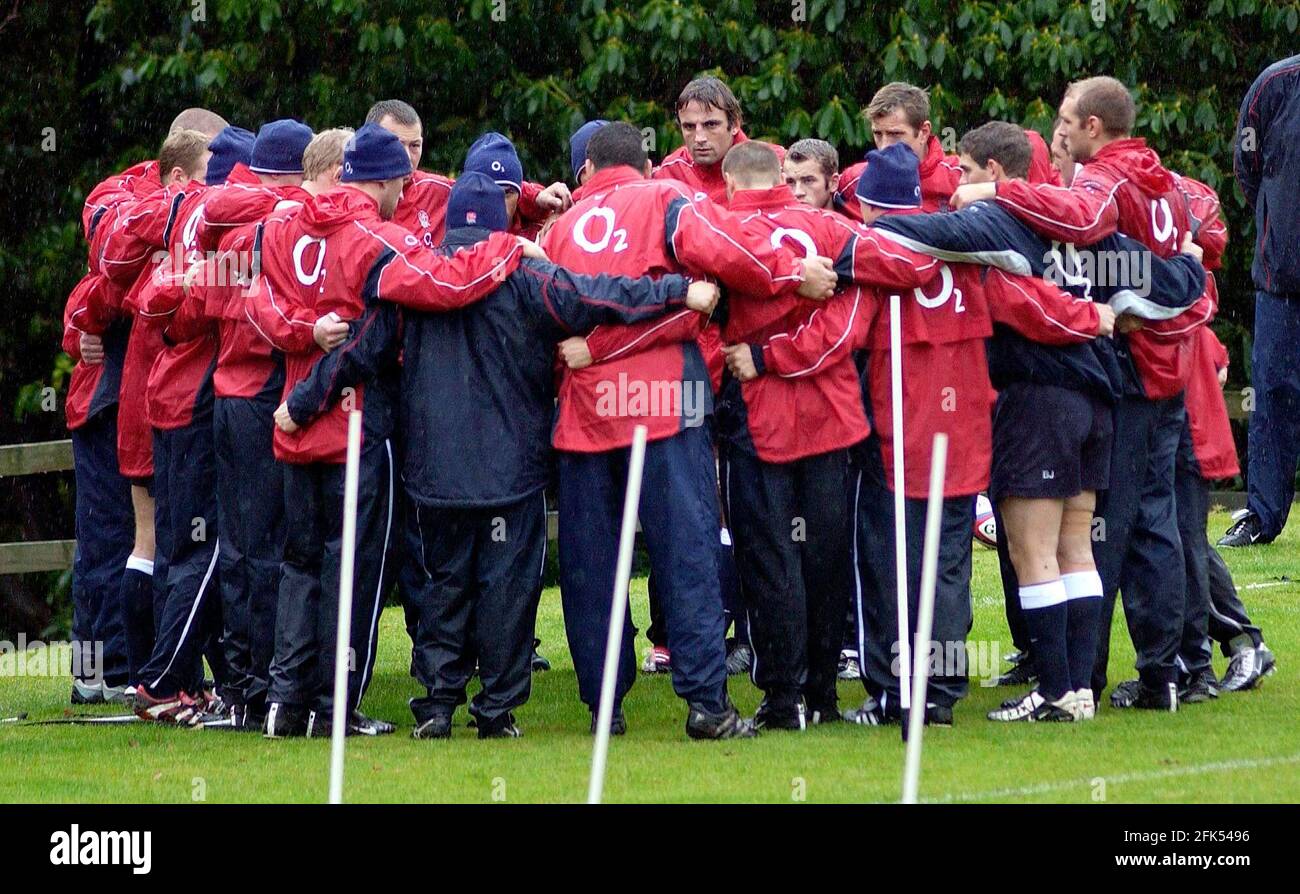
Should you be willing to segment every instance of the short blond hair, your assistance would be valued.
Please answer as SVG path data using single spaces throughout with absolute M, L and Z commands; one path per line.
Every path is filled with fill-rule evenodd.
M 1090 117 L 1097 117 L 1107 135 L 1115 137 L 1125 137 L 1131 134 L 1135 123 L 1136 107 L 1131 95 L 1123 83 L 1110 76 L 1096 76 L 1071 83 L 1065 95 L 1075 99 L 1077 116 L 1084 122 Z
M 182 129 L 170 133 L 161 146 L 158 157 L 159 169 L 164 180 L 175 167 L 180 167 L 192 178 L 203 178 L 205 170 L 198 170 L 200 161 L 203 157 L 212 138 L 199 130 Z
M 354 133 L 353 128 L 341 127 L 325 130 L 315 135 L 304 151 L 302 159 L 304 180 L 314 180 L 335 166 L 342 164 L 344 147 Z

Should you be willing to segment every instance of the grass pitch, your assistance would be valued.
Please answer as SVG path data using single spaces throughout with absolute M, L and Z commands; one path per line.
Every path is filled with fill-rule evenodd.
M 971 802 L 1300 802 L 1300 691 L 1294 672 L 1300 648 L 1300 527 L 1294 525 L 1273 545 L 1224 553 L 1247 606 L 1279 660 L 1279 671 L 1254 692 L 1224 695 L 1210 704 L 1188 706 L 1173 716 L 1101 708 L 1095 722 L 1076 725 L 1000 725 L 983 716 L 1011 691 L 972 684 L 971 696 L 957 707 L 954 728 L 926 730 L 921 786 L 923 800 Z M 451 742 L 413 742 L 406 700 L 418 692 L 407 672 L 409 648 L 399 609 L 384 612 L 375 680 L 364 706 L 370 714 L 400 722 L 398 734 L 380 739 L 348 739 L 345 799 L 354 802 L 581 802 L 585 797 L 591 750 L 587 712 L 580 702 L 564 636 L 558 589 L 543 594 L 538 630 L 555 669 L 535 676 L 532 700 L 517 714 L 524 738 L 481 742 L 464 725 L 463 707 Z M 118 726 L 0 726 L 0 802 L 325 802 L 330 748 L 326 741 L 286 740 L 131 723 Z M 666 676 L 640 677 L 625 702 L 629 733 L 611 742 L 605 799 L 628 802 L 890 802 L 899 798 L 903 755 L 898 729 L 831 726 L 795 733 L 770 732 L 753 741 L 694 743 L 683 735 L 685 711 Z M 976 546 L 973 578 L 975 624 L 970 639 L 998 657 L 1010 650 L 995 553 Z M 59 717 L 67 709 L 68 677 L 0 678 L 0 719 L 25 711 L 34 719 Z M 1133 654 L 1120 612 L 1116 613 L 1109 679 L 1118 681 L 1132 677 Z M 731 678 L 731 696 L 744 713 L 756 708 L 760 694 L 745 678 Z M 641 627 L 647 622 L 645 580 L 633 580 L 633 617 Z M 842 707 L 861 700 L 861 686 L 856 682 L 839 684 Z M 1212 539 L 1227 527 L 1227 514 L 1215 513 L 1209 523 Z M 1226 660 L 1216 654 L 1216 672 L 1222 673 Z

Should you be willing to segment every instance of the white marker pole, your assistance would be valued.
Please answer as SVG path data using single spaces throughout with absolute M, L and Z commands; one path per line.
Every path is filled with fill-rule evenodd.
M 893 445 L 894 525 L 900 689 L 900 707 L 903 712 L 909 711 L 910 702 L 910 627 L 909 623 L 906 536 L 903 416 L 902 396 L 901 295 L 893 294 L 890 298 L 890 348 Z M 907 729 L 904 723 L 901 734 L 906 737 Z
M 617 676 L 626 611 L 648 430 L 643 424 L 635 427 L 631 449 L 624 506 L 604 663 L 587 803 L 600 804 L 602 798 Z
M 937 569 L 948 442 L 948 435 L 938 432 L 934 437 L 924 540 L 917 637 L 918 645 L 913 673 L 913 691 L 911 705 L 921 706 L 909 714 L 902 801 L 906 804 L 913 804 L 917 802 L 924 721 L 930 665 L 929 646 L 932 632 L 935 596 L 937 584 Z
M 360 445 L 362 414 L 354 409 L 349 415 L 345 472 L 344 506 L 334 681 L 329 803 L 341 805 L 343 792 L 345 731 L 348 707 L 347 692 L 356 537 Z

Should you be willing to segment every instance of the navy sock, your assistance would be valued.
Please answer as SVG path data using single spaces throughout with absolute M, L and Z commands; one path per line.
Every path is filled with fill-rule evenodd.
M 1102 584 L 1099 574 L 1095 571 L 1064 574 L 1062 580 L 1066 590 L 1068 659 L 1070 677 L 1073 689 L 1090 689 L 1092 676 L 1097 654 L 1098 628 L 1102 606 Z
M 1061 580 L 1057 579 L 1049 582 L 1019 587 L 1019 593 L 1024 619 L 1029 631 L 1039 680 L 1039 693 L 1049 701 L 1056 701 L 1072 689 L 1067 648 L 1067 627 L 1068 619 L 1065 588 Z

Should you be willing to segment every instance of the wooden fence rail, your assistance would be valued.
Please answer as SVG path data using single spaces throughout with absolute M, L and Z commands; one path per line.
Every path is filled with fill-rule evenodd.
M 72 441 L 66 440 L 0 446 L 0 478 L 15 477 L 51 472 L 64 472 L 73 470 Z M 0 543 L 0 575 L 64 570 L 71 567 L 75 550 L 76 540 L 51 540 L 20 543 Z M 1231 389 L 1224 392 L 1230 420 L 1244 421 L 1249 413 L 1243 409 L 1245 394 L 1242 390 Z M 548 514 L 548 539 L 554 541 L 558 533 L 557 513 L 551 510 Z

